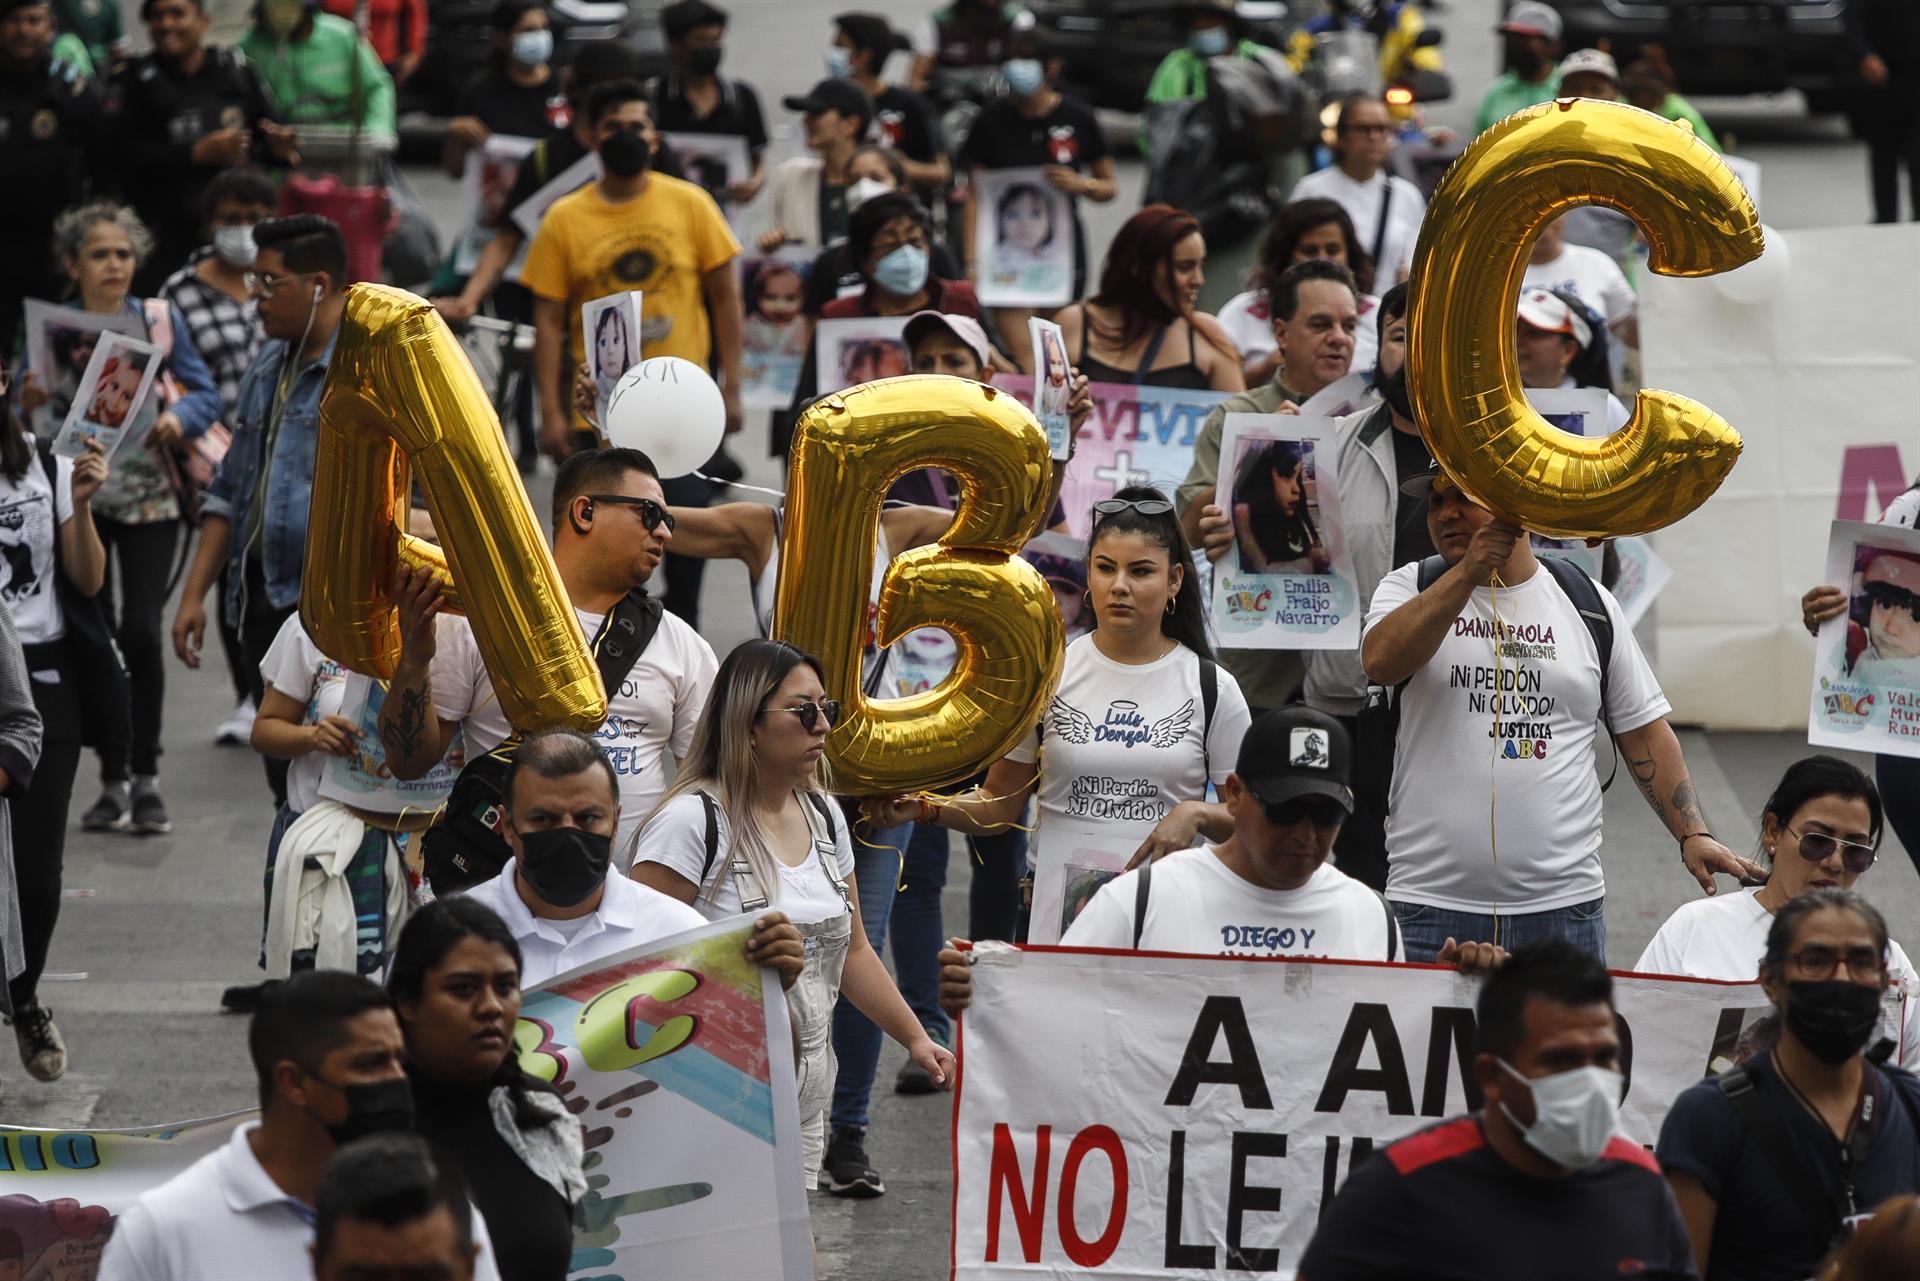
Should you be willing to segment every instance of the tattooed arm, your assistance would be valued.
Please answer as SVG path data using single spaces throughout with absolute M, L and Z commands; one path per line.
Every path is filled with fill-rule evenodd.
M 1677 738 L 1668 722 L 1662 717 L 1642 727 L 1617 735 L 1618 746 L 1650 808 L 1680 845 L 1681 860 L 1709 896 L 1716 892 L 1714 873 L 1724 873 L 1737 878 L 1764 878 L 1765 872 L 1759 866 L 1733 853 L 1712 836 L 1704 817 Z
M 381 709 L 379 729 L 387 767 L 396 778 L 410 780 L 424 776 L 442 758 L 456 726 L 435 715 L 430 684 L 430 668 L 436 650 L 434 618 L 441 606 L 440 582 L 427 572 L 400 569 L 394 590 L 402 633 L 402 652 Z

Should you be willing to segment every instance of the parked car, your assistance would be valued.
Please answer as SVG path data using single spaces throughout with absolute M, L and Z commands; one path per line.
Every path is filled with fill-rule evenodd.
M 1590 47 L 1608 48 L 1622 67 L 1636 58 L 1644 45 L 1660 45 L 1687 95 L 1742 95 L 1800 89 L 1816 113 L 1843 109 L 1846 86 L 1856 73 L 1844 30 L 1845 0 L 1679 0 L 1551 0 L 1564 19 L 1563 47 L 1568 50 Z
M 1064 63 L 1063 77 L 1069 89 L 1096 106 L 1132 112 L 1141 109 L 1153 73 L 1167 54 L 1186 43 L 1186 20 L 1164 0 L 1029 0 L 1027 6 Z M 1287 18 L 1285 4 L 1244 0 L 1236 7 L 1251 39 L 1281 50 L 1293 25 Z
M 492 19 L 497 0 L 429 0 L 430 33 L 427 52 L 420 68 L 401 91 L 401 109 L 443 119 L 452 115 L 460 91 L 492 58 Z M 665 41 L 658 18 L 666 0 L 548 0 L 555 45 L 554 66 L 569 66 L 576 51 L 586 43 L 608 39 L 624 39 L 642 53 L 646 76 L 664 71 L 667 64 Z

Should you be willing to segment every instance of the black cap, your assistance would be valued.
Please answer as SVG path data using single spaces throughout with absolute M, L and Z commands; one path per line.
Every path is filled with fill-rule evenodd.
M 1430 499 L 1434 483 L 1443 481 L 1450 487 L 1457 489 L 1458 485 L 1444 470 L 1436 459 L 1430 458 L 1426 470 L 1409 477 L 1400 484 L 1400 493 L 1411 498 Z
M 875 116 L 873 102 L 867 93 L 852 81 L 836 78 L 819 81 L 805 96 L 790 96 L 783 99 L 783 105 L 787 110 L 804 114 L 811 114 L 830 110 L 861 120 L 862 132 Z
M 1329 796 L 1351 814 L 1355 803 L 1351 787 L 1351 744 L 1345 728 L 1334 717 L 1305 706 L 1293 705 L 1257 717 L 1243 738 L 1235 771 L 1247 791 L 1264 804 L 1280 804 L 1305 795 Z

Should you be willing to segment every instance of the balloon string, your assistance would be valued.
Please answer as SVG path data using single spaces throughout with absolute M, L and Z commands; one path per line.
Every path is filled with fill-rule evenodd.
M 784 502 L 788 496 L 786 492 L 780 490 L 736 480 L 730 480 L 708 475 L 695 469 L 691 475 L 716 485 L 745 490 L 770 496 Z M 892 507 L 914 507 L 926 505 L 900 499 L 888 498 L 883 500 L 883 506 Z
M 1499 709 L 1504 673 L 1502 640 L 1504 628 L 1499 608 L 1498 591 L 1504 584 L 1496 570 L 1489 579 L 1490 605 L 1493 622 L 1493 640 L 1496 674 L 1493 709 L 1494 744 L 1489 760 L 1489 844 L 1494 871 L 1495 897 L 1493 919 L 1493 944 L 1497 948 L 1499 939 L 1497 829 L 1497 771 L 1502 741 Z

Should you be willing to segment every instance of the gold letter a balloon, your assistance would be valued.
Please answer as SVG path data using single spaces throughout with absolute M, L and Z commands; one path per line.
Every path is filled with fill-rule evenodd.
M 1407 391 L 1436 460 L 1473 500 L 1529 530 L 1558 537 L 1615 537 L 1644 533 L 1678 521 L 1706 501 L 1730 471 L 1742 446 L 1737 432 L 1708 407 L 1672 392 L 1641 390 L 1631 421 L 1608 437 L 1579 437 L 1552 427 L 1526 401 L 1516 362 L 1516 307 L 1531 242 L 1541 227 L 1578 204 L 1605 205 L 1633 217 L 1648 238 L 1651 270 L 1673 276 L 1702 276 L 1730 270 L 1761 255 L 1762 233 L 1752 201 L 1726 164 L 1685 126 L 1623 104 L 1576 98 L 1533 107 L 1509 116 L 1476 139 L 1447 172 L 1427 209 L 1410 280 Z

